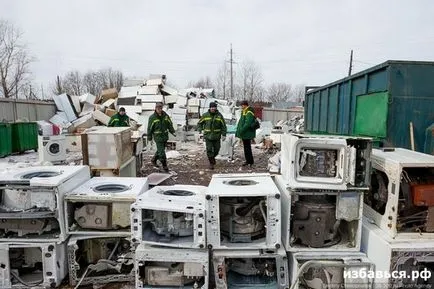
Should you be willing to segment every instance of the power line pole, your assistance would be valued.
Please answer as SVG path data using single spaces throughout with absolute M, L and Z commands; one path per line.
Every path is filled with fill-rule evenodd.
M 231 72 L 230 79 L 230 88 L 231 94 L 230 92 L 231 98 L 232 101 L 234 99 L 233 90 L 233 56 L 232 45 L 231 43 L 230 54 L 230 74 Z
M 351 76 L 353 64 L 353 50 L 351 50 L 350 56 L 350 60 L 349 67 L 348 76 Z

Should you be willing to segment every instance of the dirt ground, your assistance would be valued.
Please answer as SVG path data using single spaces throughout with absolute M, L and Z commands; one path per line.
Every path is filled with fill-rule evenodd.
M 251 168 L 241 166 L 245 159 L 242 146 L 235 147 L 234 154 L 234 159 L 231 161 L 227 160 L 218 160 L 214 170 L 210 170 L 207 165 L 209 165 L 204 146 L 202 145 L 190 145 L 186 147 L 180 147 L 177 151 L 182 155 L 178 158 L 174 159 L 168 159 L 168 166 L 173 176 L 160 185 L 170 185 L 179 184 L 208 186 L 213 174 L 240 173 L 254 173 L 267 172 L 267 168 L 268 160 L 273 154 L 257 148 L 252 147 L 255 163 Z M 141 173 L 142 176 L 146 176 L 154 172 L 160 172 L 151 165 L 151 160 L 153 151 L 145 153 Z

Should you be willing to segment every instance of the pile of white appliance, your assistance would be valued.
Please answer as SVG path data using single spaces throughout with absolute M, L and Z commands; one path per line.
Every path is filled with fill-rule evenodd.
M 372 147 L 372 142 L 369 138 L 291 134 L 284 134 L 281 138 L 282 143 L 281 160 L 281 175 L 275 177 L 275 181 L 282 193 L 282 211 L 280 224 L 282 228 L 282 242 L 289 256 L 291 289 L 344 288 L 372 288 L 374 278 L 348 278 L 346 273 L 356 270 L 372 270 L 373 266 L 364 254 L 360 253 L 362 234 L 363 196 L 370 186 L 370 162 Z
M 384 276 L 375 280 L 375 288 L 432 288 L 434 284 L 434 165 L 434 156 L 403 149 L 374 149 L 372 153 L 372 162 L 371 189 L 365 194 L 364 203 L 364 213 L 362 249 L 375 264 L 377 272 L 389 272 L 392 276 Z M 403 274 L 407 278 L 402 278 Z

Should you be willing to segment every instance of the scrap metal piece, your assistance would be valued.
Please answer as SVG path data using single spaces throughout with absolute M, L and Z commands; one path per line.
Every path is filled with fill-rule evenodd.
M 92 229 L 112 229 L 112 208 L 111 204 L 87 204 L 75 210 L 74 214 L 74 218 L 78 224 L 81 228 Z
M 295 238 L 299 240 L 303 244 L 314 248 L 325 247 L 332 245 L 336 242 L 339 222 L 336 218 L 336 207 L 334 203 L 328 202 L 324 199 L 317 198 L 317 199 L 312 198 L 308 201 L 299 201 L 295 203 L 294 214 L 293 230 Z

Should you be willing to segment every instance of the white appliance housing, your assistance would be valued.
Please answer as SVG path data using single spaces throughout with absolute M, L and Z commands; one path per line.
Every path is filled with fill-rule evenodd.
M 64 162 L 66 159 L 66 135 L 38 136 L 38 153 L 40 162 L 48 162 L 55 163 Z
M 434 240 L 415 239 L 399 240 L 395 240 L 385 235 L 384 231 L 374 224 L 369 221 L 369 219 L 364 218 L 363 222 L 362 243 L 362 250 L 375 265 L 376 271 L 387 272 L 396 274 L 405 271 L 408 278 L 376 278 L 374 288 L 378 289 L 385 288 L 428 288 L 434 284 L 434 272 L 432 269 L 434 265 Z M 424 274 L 420 275 L 418 279 L 412 280 L 411 276 L 417 271 L 420 273 L 425 270 L 429 270 L 425 273 L 430 275 L 426 280 L 421 277 L 428 276 Z
M 337 190 L 360 189 L 369 190 L 370 180 L 370 156 L 372 148 L 372 140 L 369 138 L 338 136 L 330 136 L 295 134 L 285 134 L 281 136 L 282 149 L 281 152 L 281 173 L 288 182 L 288 186 L 295 189 L 317 189 L 319 185 L 322 189 Z
M 191 289 L 196 288 L 209 289 L 209 252 L 205 250 L 153 247 L 141 243 L 136 249 L 135 256 L 136 280 L 136 288 L 150 289 L 153 288 L 182 288 Z
M 58 243 L 20 243 L 0 243 L 0 262 L 2 266 L 0 266 L 0 288 L 55 288 L 60 285 L 67 273 L 66 243 L 56 244 Z M 23 272 L 22 269 L 34 268 L 34 272 Z M 15 276 L 20 277 L 19 282 Z
M 279 175 L 274 177 L 275 182 L 281 191 L 282 201 L 282 218 L 281 222 L 282 228 L 282 241 L 287 251 L 294 251 L 298 252 L 303 251 L 318 251 L 322 252 L 329 251 L 360 251 L 361 233 L 363 210 L 363 191 L 326 191 L 314 190 L 294 191 L 285 186 L 285 182 L 282 176 Z
M 105 284 L 117 282 L 129 282 L 134 281 L 134 249 L 130 241 L 130 237 L 126 235 L 124 236 L 117 235 L 109 236 L 82 236 L 72 236 L 69 241 L 67 249 L 68 254 L 69 278 L 70 285 L 75 286 L 82 280 L 80 285 L 99 284 Z M 111 259 L 111 263 L 106 261 Z M 95 275 L 95 271 L 100 274 Z M 81 267 L 80 264 L 86 264 Z M 84 278 L 82 274 L 86 274 Z M 104 270 L 107 273 L 103 274 Z
M 365 254 L 358 252 L 292 252 L 288 254 L 289 260 L 289 267 L 292 271 L 290 274 L 291 289 L 330 288 L 334 288 L 351 289 L 355 288 L 362 289 L 373 289 L 374 278 L 353 278 L 344 276 L 344 270 L 348 275 L 353 272 L 357 274 L 363 270 L 366 274 L 370 271 L 374 272 L 375 268 L 374 264 L 367 258 Z M 326 283 L 330 280 L 329 284 Z
M 415 204 L 414 189 L 418 187 L 422 188 L 426 201 L 430 202 L 430 195 L 434 195 L 434 156 L 399 148 L 389 150 L 384 150 L 374 149 L 372 153 L 372 164 L 373 168 L 372 181 L 372 189 L 365 194 L 364 215 L 371 219 L 389 236 L 396 239 L 434 239 L 434 206 L 431 199 L 431 207 L 424 204 Z M 399 229 L 398 223 L 404 224 L 406 218 L 414 222 L 417 216 L 420 220 L 417 225 L 412 229 Z M 415 216 L 408 215 L 406 216 L 400 214 L 399 210 L 406 207 L 418 210 Z M 423 198 L 418 198 L 419 202 Z
M 208 195 L 206 196 L 207 216 L 207 240 L 209 248 L 218 249 L 277 249 L 281 247 L 281 227 L 280 223 L 281 213 L 281 195 L 279 190 L 269 174 L 214 174 L 208 188 Z
M 66 240 L 67 236 L 65 225 L 64 212 L 64 195 L 72 190 L 76 187 L 90 179 L 90 171 L 88 166 L 42 166 L 38 167 L 15 168 L 0 174 L 0 242 L 21 242 L 24 240 L 27 242 L 62 242 Z
M 172 186 L 156 186 L 149 190 L 138 196 L 137 201 L 131 205 L 131 232 L 133 242 L 170 247 L 191 248 L 205 248 L 206 244 L 205 219 L 205 196 L 207 191 L 207 187 L 201 186 L 179 185 Z
M 126 177 L 135 178 L 137 175 L 137 160 L 136 156 L 133 156 L 128 160 L 118 169 L 107 169 L 95 170 L 99 175 L 101 177 Z
M 284 289 L 289 287 L 289 280 L 288 261 L 285 249 L 281 248 L 277 250 L 263 250 L 259 249 L 237 250 L 216 250 L 212 251 L 212 258 L 216 288 L 217 289 L 255 288 L 269 288 Z
M 92 235 L 124 235 L 130 232 L 130 207 L 132 203 L 136 201 L 136 197 L 140 194 L 145 192 L 149 187 L 147 178 L 107 177 L 94 177 L 82 185 L 65 194 L 65 216 L 67 233 L 73 235 L 81 234 Z

